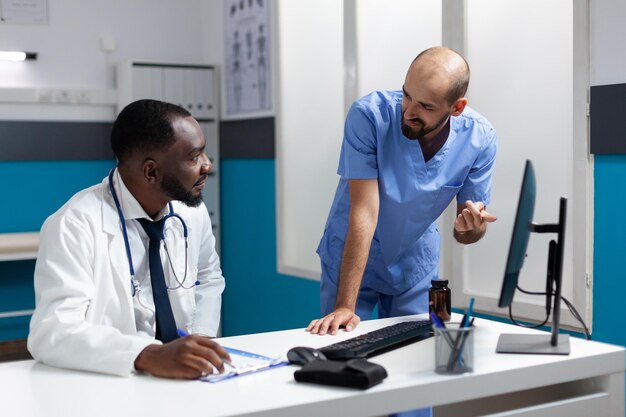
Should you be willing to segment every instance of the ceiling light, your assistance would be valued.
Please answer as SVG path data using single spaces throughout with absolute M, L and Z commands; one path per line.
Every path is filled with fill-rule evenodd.
M 30 52 L 12 51 L 0 51 L 0 60 L 5 60 L 17 62 L 27 60 L 33 60 L 37 59 L 37 53 Z

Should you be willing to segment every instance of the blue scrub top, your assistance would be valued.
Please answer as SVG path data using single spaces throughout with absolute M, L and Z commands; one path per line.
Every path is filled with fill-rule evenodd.
M 454 197 L 462 204 L 468 200 L 489 204 L 492 174 L 496 156 L 497 140 L 495 130 L 485 118 L 467 106 L 458 117 L 451 117 L 449 135 L 444 146 L 426 163 L 418 141 L 408 139 L 401 133 L 402 91 L 376 91 L 356 101 L 351 108 L 346 119 L 338 172 L 341 176 L 322 238 L 317 250 L 322 262 L 335 271 L 339 271 L 347 229 L 350 204 L 348 183 L 349 179 L 377 179 L 380 199 L 378 222 L 371 245 L 363 285 L 388 294 L 404 292 L 416 284 L 439 266 L 439 234 L 435 222 Z

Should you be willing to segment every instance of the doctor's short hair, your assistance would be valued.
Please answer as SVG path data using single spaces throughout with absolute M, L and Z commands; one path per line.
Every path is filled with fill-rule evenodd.
M 169 148 L 174 142 L 174 131 L 172 127 L 172 121 L 179 117 L 188 117 L 192 115 L 186 110 L 175 104 L 149 99 L 142 99 L 128 105 L 121 111 L 113 125 L 111 132 L 111 144 L 113 152 L 118 161 L 122 162 L 135 152 L 148 153 L 155 150 L 163 150 Z

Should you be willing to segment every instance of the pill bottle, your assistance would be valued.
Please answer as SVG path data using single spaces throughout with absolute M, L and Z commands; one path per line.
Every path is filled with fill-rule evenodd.
M 443 321 L 449 321 L 451 317 L 451 291 L 448 285 L 448 280 L 435 279 L 437 280 L 431 280 L 431 287 L 429 291 L 429 295 L 430 309 Z

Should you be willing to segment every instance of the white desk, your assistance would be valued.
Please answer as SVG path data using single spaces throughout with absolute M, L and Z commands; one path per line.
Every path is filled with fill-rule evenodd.
M 436 405 L 435 415 L 471 415 L 560 416 L 624 416 L 625 374 L 626 351 L 621 347 L 572 338 L 570 356 L 511 355 L 495 354 L 495 345 L 500 332 L 522 332 L 526 330 L 476 318 L 475 349 L 475 373 L 458 376 L 444 376 L 434 373 L 434 338 L 419 342 L 370 359 L 385 366 L 389 375 L 382 383 L 366 391 L 297 383 L 293 378 L 294 365 L 248 375 L 215 384 L 192 381 L 173 381 L 142 375 L 124 378 L 55 369 L 30 361 L 0 363 L 0 411 L 1 415 L 34 416 L 181 416 L 265 416 L 270 417 L 342 416 L 380 416 L 390 412 Z M 310 335 L 302 330 L 294 330 L 220 339 L 223 345 L 257 352 L 272 356 L 284 355 L 289 348 L 298 345 L 321 346 L 404 319 L 396 318 L 361 323 L 355 332 L 341 334 L 335 337 Z

